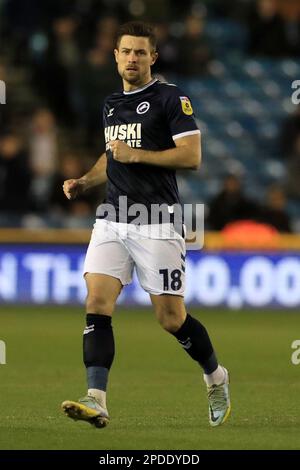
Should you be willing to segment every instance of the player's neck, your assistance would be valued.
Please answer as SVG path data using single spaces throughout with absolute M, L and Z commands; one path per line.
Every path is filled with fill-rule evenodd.
M 123 81 L 123 88 L 125 92 L 128 92 L 140 89 L 141 88 L 142 88 L 154 80 L 151 76 L 150 76 L 142 82 L 140 82 L 136 84 L 132 84 L 124 80 Z

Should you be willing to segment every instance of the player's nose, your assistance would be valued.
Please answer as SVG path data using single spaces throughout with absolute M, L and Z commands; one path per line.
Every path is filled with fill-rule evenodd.
M 137 60 L 137 56 L 133 50 L 132 52 L 130 52 L 128 59 L 129 64 L 131 63 L 135 63 Z

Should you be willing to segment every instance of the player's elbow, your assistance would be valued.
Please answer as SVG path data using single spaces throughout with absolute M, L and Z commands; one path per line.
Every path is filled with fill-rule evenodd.
M 198 152 L 191 155 L 190 163 L 189 168 L 189 169 L 194 171 L 199 170 L 201 163 L 201 156 Z
M 201 142 L 200 133 L 195 135 L 188 135 L 190 136 L 180 138 L 175 141 L 176 147 L 180 148 L 181 158 L 181 168 L 192 170 L 197 170 L 200 168 L 201 158 Z
M 200 161 L 196 163 L 190 167 L 190 170 L 195 171 L 199 170 L 200 168 Z
M 194 171 L 199 170 L 201 162 L 201 146 L 200 141 L 198 145 L 195 145 L 189 148 L 189 159 L 190 165 L 189 169 Z

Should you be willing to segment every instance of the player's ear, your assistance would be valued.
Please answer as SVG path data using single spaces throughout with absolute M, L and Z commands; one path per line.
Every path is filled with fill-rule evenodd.
M 118 49 L 114 49 L 114 54 L 116 63 L 118 63 L 118 53 L 119 53 Z
M 152 62 L 151 65 L 153 65 L 156 61 L 158 57 L 158 53 L 155 51 L 154 50 L 151 54 L 152 58 Z

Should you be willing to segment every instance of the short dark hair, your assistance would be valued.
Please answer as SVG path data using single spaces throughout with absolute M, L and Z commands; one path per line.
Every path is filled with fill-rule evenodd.
M 135 21 L 131 21 L 124 24 L 120 26 L 118 31 L 116 41 L 116 46 L 118 49 L 122 36 L 127 35 L 138 37 L 144 37 L 148 38 L 151 46 L 154 51 L 156 50 L 157 42 L 153 27 L 149 24 L 142 22 Z

